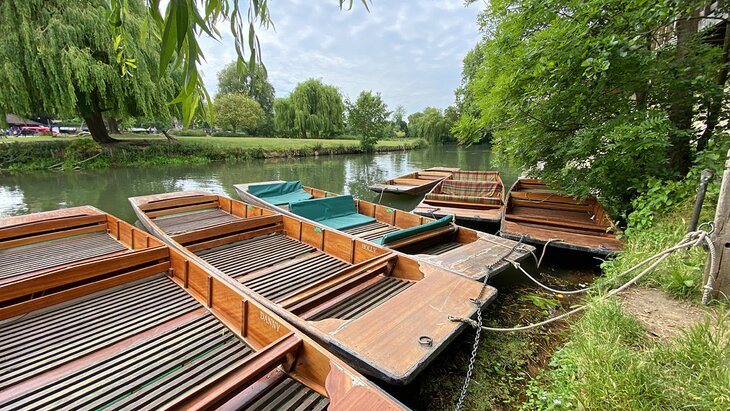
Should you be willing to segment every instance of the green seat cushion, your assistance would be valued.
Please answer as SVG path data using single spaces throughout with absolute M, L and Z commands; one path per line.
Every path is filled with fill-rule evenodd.
M 312 195 L 307 192 L 303 189 L 300 181 L 286 181 L 288 182 L 260 184 L 252 185 L 248 187 L 248 192 L 253 195 L 273 205 L 283 205 L 295 202 L 311 199 Z
M 357 213 L 352 195 L 342 195 L 339 196 L 320 198 L 296 202 L 290 204 L 290 211 L 295 214 L 300 216 L 320 223 L 334 229 L 345 229 L 369 223 L 374 222 L 374 218 Z
M 449 215 L 442 218 L 425 224 L 412 227 L 389 233 L 374 241 L 376 243 L 382 245 L 386 245 L 393 242 L 411 237 L 415 235 L 423 233 L 450 225 L 453 220 L 453 215 Z

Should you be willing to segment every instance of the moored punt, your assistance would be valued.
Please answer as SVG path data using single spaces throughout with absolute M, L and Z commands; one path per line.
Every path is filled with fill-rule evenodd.
M 64 253 L 73 251 L 70 247 L 58 252 L 57 242 L 70 241 L 91 233 L 108 235 L 123 249 L 103 254 L 95 251 L 84 257 L 20 268 L 18 263 L 4 265 L 17 267 L 0 287 L 0 410 L 40 409 L 55 410 L 78 409 L 271 409 L 295 410 L 354 409 L 405 409 L 402 405 L 276 315 L 222 279 L 211 277 L 205 269 L 155 238 L 89 206 L 57 211 L 0 220 L 0 248 L 2 257 L 32 250 L 34 258 L 42 258 L 42 251 Z
M 303 186 L 298 182 L 274 181 L 233 186 L 244 201 L 256 203 L 283 214 L 291 214 L 354 236 L 413 256 L 419 259 L 479 281 L 485 276 L 493 276 L 511 267 L 511 262 L 520 262 L 529 257 L 534 248 L 527 245 L 453 224 L 451 216 L 437 220 L 412 213 L 314 188 Z M 254 192 L 275 192 L 278 186 L 298 186 L 311 200 L 294 201 L 286 207 L 276 203 L 278 198 L 270 203 L 267 197 L 257 197 Z M 334 209 L 339 217 L 332 217 Z
M 407 174 L 381 183 L 370 185 L 369 189 L 378 193 L 385 193 L 404 194 L 417 196 L 427 192 L 442 180 L 450 176 L 453 172 L 458 170 L 457 168 L 435 167 Z
M 491 171 L 471 171 L 459 170 L 433 187 L 413 211 L 416 214 L 438 218 L 451 215 L 459 222 L 471 222 L 480 223 L 499 224 L 504 197 L 504 187 L 499 172 Z
M 185 252 L 189 259 L 201 263 L 213 278 L 220 278 L 265 305 L 349 362 L 352 366 L 389 383 L 406 384 L 432 360 L 463 328 L 464 324 L 448 320 L 449 315 L 470 317 L 476 313 L 477 306 L 469 300 L 479 294 L 481 284 L 434 266 L 305 221 L 225 197 L 203 192 L 180 192 L 131 198 L 131 203 L 141 222 L 159 238 Z M 482 303 L 486 305 L 496 294 L 496 290 L 488 286 Z
M 623 240 L 617 238 L 619 231 L 595 197 L 581 200 L 566 195 L 558 190 L 550 188 L 541 180 L 529 179 L 519 179 L 512 187 L 507 196 L 504 214 L 501 225 L 501 236 L 514 239 L 521 238 L 528 242 L 543 245 L 547 243 L 551 246 L 592 253 L 606 255 L 620 251 L 623 247 Z

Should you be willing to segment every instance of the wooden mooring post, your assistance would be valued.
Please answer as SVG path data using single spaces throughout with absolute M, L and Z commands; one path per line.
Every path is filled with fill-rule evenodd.
M 710 237 L 714 245 L 716 253 L 716 260 L 714 266 L 712 266 L 709 256 L 706 264 L 704 277 L 705 285 L 709 275 L 714 275 L 716 279 L 714 283 L 712 296 L 716 298 L 730 299 L 730 149 L 727 156 L 714 223 L 715 227 L 714 231 Z

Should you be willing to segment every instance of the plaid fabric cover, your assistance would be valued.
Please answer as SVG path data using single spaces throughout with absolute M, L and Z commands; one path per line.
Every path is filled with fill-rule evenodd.
M 449 201 L 454 202 L 454 201 L 470 203 L 477 204 L 482 204 L 502 206 L 502 200 L 499 198 L 482 197 L 474 196 L 461 196 L 446 194 L 442 194 L 430 193 L 425 196 L 426 202 L 431 201 Z
M 501 197 L 502 189 L 501 184 L 495 182 L 481 181 L 451 180 L 444 180 L 441 186 L 440 194 L 447 194 L 461 196 L 497 197 Z
M 455 180 L 474 181 L 493 182 L 497 182 L 499 173 L 492 171 L 454 171 L 449 179 Z
M 425 198 L 427 200 L 455 201 L 466 202 L 481 204 L 490 204 L 501 205 L 502 201 L 501 197 L 502 191 L 502 186 L 497 182 L 479 181 L 451 180 L 447 179 L 441 183 L 440 190 L 427 194 Z

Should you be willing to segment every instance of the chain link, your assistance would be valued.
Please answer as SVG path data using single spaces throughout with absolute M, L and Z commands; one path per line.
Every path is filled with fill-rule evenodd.
M 487 274 L 484 278 L 480 292 L 477 298 L 473 301 L 477 308 L 476 312 L 477 316 L 475 336 L 470 359 L 463 387 L 462 387 L 455 409 L 457 411 L 462 411 L 464 400 L 465 400 L 472 377 L 475 362 L 479 345 L 482 327 L 482 299 L 487 286 L 489 275 Z M 491 272 L 494 266 L 504 260 L 522 245 L 523 236 L 519 241 L 514 245 L 510 251 L 495 262 L 487 266 L 487 273 Z

